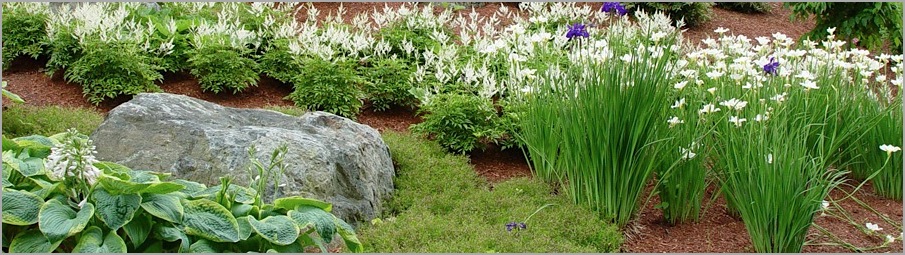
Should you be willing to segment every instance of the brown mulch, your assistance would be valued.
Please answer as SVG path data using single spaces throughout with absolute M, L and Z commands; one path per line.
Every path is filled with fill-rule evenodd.
M 639 217 L 630 225 L 627 238 L 621 250 L 627 252 L 754 252 L 741 219 L 728 215 L 723 198 L 719 196 L 705 212 L 700 222 L 670 226 L 662 221 L 662 213 L 653 207 L 660 202 L 655 195 L 641 211 Z M 23 58 L 13 62 L 9 69 L 3 72 L 3 80 L 10 82 L 7 89 L 19 95 L 30 105 L 57 105 L 92 108 L 104 113 L 131 98 L 126 96 L 106 101 L 97 106 L 92 105 L 83 97 L 80 86 L 65 82 L 60 74 L 50 77 L 43 74 L 42 68 L 46 60 L 32 60 Z M 767 14 L 745 14 L 714 8 L 712 20 L 698 27 L 688 29 L 684 36 L 693 42 L 699 42 L 704 38 L 718 36 L 712 31 L 718 27 L 728 28 L 732 34 L 743 34 L 753 39 L 758 36 L 770 36 L 775 32 L 781 32 L 792 38 L 798 38 L 814 26 L 813 20 L 789 22 L 790 11 L 782 8 L 780 3 L 771 3 L 773 10 Z M 231 107 L 259 108 L 271 105 L 293 105 L 289 101 L 281 99 L 292 91 L 292 87 L 263 76 L 257 86 L 235 95 L 228 92 L 219 94 L 203 93 L 195 79 L 186 74 L 167 74 L 160 86 L 166 92 L 187 95 Z M 493 183 L 519 176 L 531 176 L 527 161 L 518 149 L 502 150 L 494 145 L 484 150 L 477 150 L 469 154 L 476 171 Z M 397 107 L 381 112 L 365 109 L 358 117 L 358 122 L 374 127 L 380 131 L 391 130 L 408 133 L 408 126 L 421 122 L 415 110 Z M 816 223 L 856 246 L 867 247 L 880 244 L 883 240 L 869 237 L 847 222 L 824 216 L 817 219 Z M 902 202 L 879 198 L 873 194 L 869 184 L 856 193 L 856 197 L 898 222 L 902 219 Z M 849 199 L 838 203 L 862 226 L 867 222 L 880 224 L 883 229 L 882 233 L 897 236 L 900 230 L 887 224 L 874 214 Z M 385 4 L 394 7 L 400 3 L 359 3 L 342 3 L 347 12 L 345 17 L 347 22 L 357 13 L 382 9 Z M 803 252 L 852 252 L 842 247 L 833 246 L 806 246 Z M 340 3 L 314 3 L 321 12 L 318 18 L 323 20 Z M 489 16 L 499 8 L 498 2 L 474 8 L 482 16 Z M 902 252 L 902 241 L 897 241 L 892 247 L 871 252 Z M 812 227 L 810 242 L 827 242 L 827 238 L 820 236 Z M 845 194 L 837 190 L 830 195 L 834 199 L 841 199 Z M 308 14 L 302 9 L 296 17 L 303 20 Z M 516 3 L 505 3 L 510 10 L 517 11 Z M 707 193 L 710 198 L 716 190 L 710 186 Z M 597 9 L 601 3 L 588 3 Z M 849 182 L 848 186 L 857 186 L 856 182 Z M 852 191 L 852 187 L 842 187 L 847 191 Z M 471 8 L 459 12 L 467 14 Z

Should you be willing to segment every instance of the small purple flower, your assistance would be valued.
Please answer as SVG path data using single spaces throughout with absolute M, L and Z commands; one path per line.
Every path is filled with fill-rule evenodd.
M 567 32 L 566 37 L 571 40 L 572 39 L 577 36 L 580 37 L 585 37 L 585 38 L 589 37 L 589 34 L 586 29 L 584 24 L 578 23 L 575 24 L 569 27 L 569 31 Z
M 607 12 L 615 12 L 620 16 L 624 16 L 627 12 L 627 11 L 623 5 L 622 5 L 618 2 L 605 2 L 602 7 L 600 11 Z
M 506 224 L 506 228 L 508 232 L 509 232 L 513 231 L 511 230 L 517 227 L 517 223 L 515 222 L 511 222 Z
M 522 229 L 526 229 L 527 227 L 526 223 L 519 223 L 519 228 Z
M 770 58 L 770 62 L 763 66 L 763 69 L 766 73 L 776 75 L 778 72 L 779 62 L 775 61 L 775 59 L 776 58 L 772 57 Z

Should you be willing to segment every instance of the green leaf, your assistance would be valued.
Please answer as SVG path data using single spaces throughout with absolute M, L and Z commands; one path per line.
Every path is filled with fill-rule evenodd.
M 138 247 L 144 243 L 151 231 L 153 226 L 153 222 L 150 216 L 145 214 L 138 214 L 135 218 L 124 226 L 123 227 L 124 232 L 129 238 L 134 247 Z
M 57 248 L 63 240 L 59 240 L 55 242 L 51 242 L 41 231 L 34 229 L 19 233 L 11 242 L 9 249 L 9 253 L 50 253 L 57 249 Z
M 91 226 L 81 236 L 78 243 L 72 252 L 75 253 L 126 253 L 127 251 L 126 245 L 123 239 L 117 235 L 115 231 L 108 232 L 106 236 L 103 233 L 101 229 L 95 226 Z
M 44 203 L 39 212 L 39 228 L 51 242 L 57 242 L 81 232 L 87 225 L 92 216 L 94 215 L 95 209 L 94 205 L 90 203 L 86 203 L 81 210 L 77 212 L 70 207 L 55 199 L 53 199 Z
M 254 206 L 247 204 L 234 204 L 230 210 L 233 215 L 238 218 L 239 217 L 250 215 L 249 213 L 254 209 Z
M 298 238 L 300 230 L 298 226 L 294 223 L 292 219 L 286 216 L 280 215 L 268 217 L 260 221 L 252 217 L 248 217 L 248 221 L 256 233 L 272 243 L 279 245 L 288 245 L 294 242 Z
M 238 185 L 230 184 L 227 192 L 233 196 L 233 201 L 244 204 L 252 204 L 257 196 L 257 192 L 253 189 L 248 188 L 244 187 Z M 192 193 L 191 196 L 195 198 L 207 198 L 216 194 L 221 190 L 222 185 L 217 185 L 198 192 Z
M 22 226 L 32 225 L 38 222 L 38 215 L 44 200 L 38 196 L 29 192 L 10 189 L 4 189 L 2 196 L 2 223 L 7 224 Z
M 304 205 L 288 212 L 288 216 L 293 219 L 300 229 L 304 229 L 310 225 L 313 225 L 318 234 L 325 243 L 331 243 L 333 236 L 336 232 L 336 227 L 333 218 L 334 216 L 320 208 L 309 206 L 304 206 Z
M 189 251 L 193 253 L 220 253 L 220 251 L 215 248 L 219 245 L 209 240 L 203 239 L 201 239 L 190 245 Z
M 17 142 L 13 140 L 8 138 L 4 135 L 2 137 L 2 151 L 16 151 L 21 149 Z
M 114 176 L 106 174 L 102 174 L 98 180 L 101 185 L 111 194 L 133 194 L 140 193 L 151 185 L 150 183 L 135 183 L 130 181 L 124 180 L 119 177 Z
M 332 204 L 318 200 L 300 197 L 298 196 L 293 196 L 289 197 L 280 198 L 274 201 L 274 206 L 280 208 L 288 210 L 292 210 L 299 206 L 305 205 L 320 208 L 327 212 L 332 212 Z
M 16 94 L 4 89 L 2 89 L 2 95 L 10 99 L 13 102 L 22 103 L 26 102 L 23 99 Z
M 181 223 L 184 215 L 184 209 L 179 198 L 174 195 L 164 194 L 144 194 L 141 206 L 143 209 L 152 215 L 170 222 L 177 223 Z
M 181 241 L 179 252 L 184 253 L 189 252 L 190 243 L 190 239 L 187 234 L 180 229 L 172 226 L 168 224 L 155 224 L 153 232 L 157 234 L 162 240 L 169 242 Z
M 217 242 L 237 242 L 239 239 L 239 227 L 235 217 L 231 214 L 229 210 L 217 203 L 209 200 L 182 201 L 185 209 L 184 222 L 186 234 L 199 236 Z
M 193 194 L 202 191 L 206 189 L 206 186 L 203 184 L 195 182 L 179 179 L 173 181 L 173 182 L 184 186 L 183 192 L 187 194 Z
M 239 217 L 238 216 L 237 221 L 239 228 L 239 239 L 241 240 L 245 240 L 249 238 L 254 230 L 252 228 L 249 222 L 249 216 L 242 216 L 244 217 Z
M 94 190 L 91 196 L 97 206 L 97 213 L 100 219 L 112 230 L 117 230 L 132 220 L 142 201 L 142 196 L 135 194 L 127 194 L 113 195 L 102 189 L 98 188 Z
M 185 186 L 172 182 L 160 182 L 152 184 L 148 187 L 143 190 L 142 189 L 142 193 L 163 194 L 184 190 Z
M 359 240 L 354 230 L 351 225 L 340 219 L 334 216 L 334 220 L 338 229 L 339 234 L 342 238 L 347 247 L 351 252 L 355 253 L 359 253 L 363 252 L 363 245 Z
M 125 166 L 116 163 L 110 162 L 100 161 L 102 162 L 97 162 L 92 164 L 104 173 L 110 175 L 116 176 L 124 179 L 123 175 L 127 175 L 132 170 Z

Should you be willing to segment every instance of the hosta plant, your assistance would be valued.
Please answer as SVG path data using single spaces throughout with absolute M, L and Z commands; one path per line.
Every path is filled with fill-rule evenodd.
M 114 163 L 99 161 L 94 158 L 94 148 L 88 138 L 73 131 L 48 137 L 34 136 L 11 139 L 3 138 L 3 249 L 14 253 L 25 252 L 123 253 L 128 252 L 281 252 L 300 253 L 310 246 L 316 246 L 323 250 L 338 234 L 351 252 L 360 252 L 362 248 L 351 226 L 330 213 L 332 207 L 329 203 L 300 197 L 277 198 L 271 203 L 262 203 L 259 190 L 231 184 L 229 178 L 222 178 L 220 185 L 209 187 L 199 183 L 178 179 L 170 179 L 168 174 L 135 170 Z

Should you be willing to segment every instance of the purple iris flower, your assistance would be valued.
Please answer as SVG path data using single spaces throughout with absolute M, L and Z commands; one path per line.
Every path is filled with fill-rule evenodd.
M 766 73 L 776 75 L 778 72 L 779 62 L 775 61 L 775 59 L 776 58 L 772 57 L 770 58 L 770 62 L 763 66 L 763 69 Z
M 517 223 L 515 222 L 509 222 L 511 223 L 507 223 L 506 226 L 507 231 L 510 232 L 516 227 L 517 227 Z
M 620 16 L 626 15 L 627 11 L 623 5 L 622 5 L 618 2 L 605 2 L 602 7 L 600 11 L 607 12 L 614 12 L 618 13 L 616 14 Z
M 567 32 L 566 37 L 571 40 L 572 39 L 577 36 L 580 37 L 585 37 L 585 38 L 589 37 L 589 34 L 586 29 L 584 24 L 578 23 L 575 24 L 569 27 L 569 31 Z

